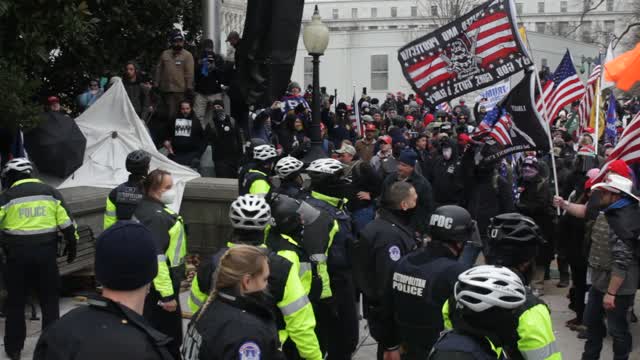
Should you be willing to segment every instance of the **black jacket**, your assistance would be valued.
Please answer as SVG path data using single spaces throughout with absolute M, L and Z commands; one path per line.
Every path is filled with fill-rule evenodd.
M 437 339 L 444 326 L 442 315 L 442 308 L 447 299 L 452 293 L 459 274 L 465 271 L 468 267 L 458 261 L 450 249 L 441 243 L 432 241 L 426 247 L 410 253 L 398 262 L 393 276 L 392 292 L 394 316 L 400 337 L 405 342 L 412 344 L 420 344 L 430 348 Z
M 217 54 L 213 54 L 213 64 L 209 64 L 208 59 L 206 65 L 204 62 L 208 55 L 203 53 L 198 60 L 194 68 L 195 76 L 195 91 L 203 95 L 209 95 L 221 93 L 222 91 L 221 85 L 224 80 L 224 68 L 225 66 L 223 58 Z M 203 65 L 208 67 L 207 75 L 203 74 Z
M 412 221 L 412 225 L 415 230 L 422 233 L 426 231 L 429 219 L 434 209 L 434 199 L 431 185 L 428 180 L 414 171 L 406 181 L 412 184 L 414 187 L 418 196 L 416 209 Z M 388 176 L 384 181 L 381 197 L 384 198 L 384 194 L 394 182 L 398 181 L 398 173 L 394 172 Z
M 441 155 L 437 157 L 434 162 L 432 172 L 433 176 L 431 181 L 433 188 L 433 193 L 436 206 L 447 205 L 456 205 L 460 203 L 462 197 L 463 183 L 461 167 L 461 162 L 453 155 L 449 160 L 445 160 Z
M 189 325 L 183 346 L 182 352 L 185 360 L 203 359 L 214 360 L 220 359 L 229 360 L 256 358 L 267 360 L 280 359 L 286 359 L 279 349 L 280 346 L 274 316 L 267 306 L 259 301 L 250 297 L 239 295 L 236 291 L 229 289 L 220 291 L 210 305 L 202 309 L 203 314 L 198 313 Z
M 348 191 L 349 193 L 344 195 L 349 201 L 347 204 L 348 209 L 352 212 L 356 210 L 370 206 L 373 200 L 379 195 L 381 188 L 382 180 L 378 174 L 369 163 L 360 160 L 356 160 L 348 168 L 348 176 L 350 176 L 352 181 Z M 360 200 L 356 194 L 361 191 L 369 192 L 371 200 Z
M 166 348 L 170 338 L 151 327 L 143 317 L 123 305 L 102 297 L 89 300 L 89 306 L 85 306 L 74 309 L 44 331 L 37 343 L 33 360 L 111 360 L 115 359 L 124 360 L 169 360 L 173 359 Z
M 133 107 L 137 115 L 141 116 L 145 109 L 150 105 L 148 93 L 146 89 L 142 86 L 140 80 L 131 81 L 127 79 L 123 79 L 122 83 L 127 93 Z
M 481 237 L 486 238 L 486 231 L 491 217 L 501 214 L 515 211 L 511 185 L 501 176 L 496 171 L 486 174 L 477 172 L 466 178 L 464 207 L 468 210 L 474 220 L 476 220 Z
M 116 206 L 115 216 L 117 220 L 131 220 L 138 205 L 144 196 L 141 181 L 136 181 L 133 175 L 129 175 L 128 181 L 117 186 L 116 188 L 112 189 L 108 196 L 110 202 Z
M 370 253 L 372 259 L 357 259 L 353 261 L 365 262 L 370 266 L 368 280 L 368 290 L 363 289 L 363 293 L 368 292 L 365 296 L 369 323 L 372 336 L 387 348 L 397 344 L 397 340 L 394 335 L 392 312 L 389 302 L 391 287 L 391 278 L 397 262 L 403 256 L 414 250 L 418 247 L 413 229 L 404 225 L 402 219 L 385 209 L 380 209 L 377 218 L 365 226 L 358 236 L 372 249 Z
M 537 175 L 535 178 L 528 180 L 521 178 L 518 182 L 518 186 L 520 194 L 516 207 L 521 214 L 534 218 L 551 214 L 552 198 L 549 182 L 540 175 Z

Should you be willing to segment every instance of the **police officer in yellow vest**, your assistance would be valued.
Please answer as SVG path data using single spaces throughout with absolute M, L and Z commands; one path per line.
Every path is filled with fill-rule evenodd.
M 150 230 L 156 243 L 158 262 L 158 275 L 154 278 L 150 292 L 145 301 L 144 316 L 155 328 L 173 339 L 168 345 L 169 350 L 175 358 L 179 360 L 179 348 L 182 341 L 182 321 L 179 298 L 180 283 L 185 277 L 184 257 L 186 252 L 186 235 L 182 217 L 166 206 L 174 202 L 176 195 L 171 174 L 163 170 L 156 169 L 149 173 L 144 183 L 144 197 L 137 207 L 135 217 Z
M 8 189 L 0 195 L 0 230 L 3 234 L 3 245 L 7 252 L 7 271 L 6 277 L 8 295 L 6 312 L 7 316 L 5 327 L 5 351 L 10 359 L 20 359 L 20 354 L 23 348 L 26 332 L 24 313 L 27 296 L 30 292 L 31 286 L 35 286 L 42 312 L 42 328 L 45 328 L 59 318 L 59 287 L 60 283 L 57 262 L 58 230 L 62 232 L 66 241 L 67 262 L 71 263 L 75 259 L 78 236 L 77 229 L 60 193 L 52 187 L 32 177 L 33 166 L 26 158 L 16 158 L 8 162 L 0 174 Z
M 330 288 L 332 295 L 331 303 L 325 303 L 320 306 L 316 307 L 318 316 L 324 321 L 319 321 L 319 338 L 321 345 L 328 353 L 328 359 L 350 359 L 356 348 L 359 337 L 359 329 L 358 314 L 356 306 L 356 294 L 349 248 L 352 244 L 354 236 L 351 224 L 351 217 L 346 205 L 348 200 L 343 197 L 352 182 L 344 174 L 344 165 L 337 160 L 329 158 L 312 161 L 306 170 L 311 179 L 311 194 L 305 198 L 305 202 L 331 217 L 337 226 L 337 230 L 333 232 L 326 262 L 330 279 Z M 308 234 L 305 228 L 305 239 Z
M 251 163 L 247 164 L 248 169 L 239 180 L 239 195 L 251 194 L 258 195 L 267 195 L 271 190 L 271 184 L 269 178 L 272 172 L 275 161 L 278 155 L 274 146 L 269 144 L 264 144 L 253 147 L 253 159 Z
M 312 307 L 307 296 L 307 292 L 301 280 L 300 275 L 302 271 L 299 260 L 286 254 L 277 254 L 263 244 L 264 240 L 264 230 L 272 220 L 270 207 L 263 197 L 255 195 L 244 195 L 237 198 L 230 206 L 229 217 L 234 230 L 231 241 L 227 245 L 212 256 L 211 261 L 203 263 L 200 267 L 197 275 L 192 284 L 189 305 L 194 314 L 205 303 L 212 288 L 211 280 L 220 259 L 227 249 L 238 244 L 250 245 L 264 247 L 268 253 L 270 272 L 268 281 L 269 291 L 272 297 L 269 301 L 275 310 L 279 332 L 280 342 L 292 345 L 285 348 L 289 359 L 301 358 L 318 360 L 322 359 L 319 345 L 314 330 L 316 322 Z
M 150 154 L 143 150 L 136 150 L 128 154 L 125 165 L 127 170 L 130 174 L 127 182 L 121 184 L 112 190 L 107 197 L 103 225 L 104 231 L 111 226 L 118 220 L 131 220 L 139 203 L 143 197 L 142 183 L 148 172 L 151 158 Z
M 539 245 L 544 242 L 539 228 L 532 219 L 517 213 L 507 213 L 491 218 L 488 228 L 488 242 L 485 254 L 487 263 L 507 267 L 520 276 L 524 284 L 528 284 Z M 562 360 L 562 355 L 558 349 L 552 326 L 549 308 L 542 300 L 533 295 L 529 287 L 527 287 L 525 303 L 518 308 L 514 310 L 514 320 L 512 341 L 501 346 L 510 359 L 541 360 Z M 450 298 L 443 308 L 443 317 L 446 328 L 451 328 L 450 318 L 454 317 L 456 309 L 455 299 Z

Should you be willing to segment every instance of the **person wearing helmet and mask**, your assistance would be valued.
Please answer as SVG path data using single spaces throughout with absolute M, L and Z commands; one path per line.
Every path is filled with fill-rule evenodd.
M 275 192 L 286 195 L 293 198 L 297 198 L 306 196 L 303 189 L 303 180 L 301 174 L 302 169 L 304 165 L 303 162 L 291 156 L 287 156 L 282 158 L 276 163 L 275 172 L 280 178 L 280 186 L 275 191 Z
M 540 228 L 543 234 L 543 238 L 551 240 L 553 227 L 551 211 L 552 209 L 552 197 L 549 183 L 540 173 L 538 159 L 534 156 L 527 156 L 523 161 L 520 178 L 517 183 L 519 195 L 515 204 L 516 209 L 523 215 L 530 217 Z M 549 265 L 554 255 L 554 249 L 553 245 L 550 241 L 539 249 L 539 253 L 536 259 L 535 275 L 532 281 L 533 292 L 538 296 L 544 295 L 544 276 L 545 270 Z
M 315 325 L 315 317 L 306 292 L 299 276 L 299 263 L 294 263 L 264 246 L 264 229 L 272 222 L 271 209 L 263 197 L 249 194 L 238 197 L 230 206 L 229 216 L 233 230 L 232 239 L 206 262 L 200 265 L 197 275 L 192 282 L 189 307 L 195 314 L 207 300 L 212 286 L 211 281 L 219 263 L 226 250 L 242 244 L 265 248 L 265 252 L 268 256 L 270 273 L 268 281 L 268 290 L 272 297 L 266 303 L 276 315 L 276 322 L 278 326 L 280 343 L 284 344 L 289 338 L 293 341 L 292 354 L 300 356 L 305 359 L 321 359 L 320 348 L 314 331 Z
M 393 314 L 385 296 L 389 292 L 391 275 L 397 262 L 403 256 L 420 246 L 410 225 L 416 204 L 417 195 L 412 185 L 406 182 L 395 182 L 381 201 L 382 208 L 378 212 L 378 217 L 362 229 L 353 245 L 353 261 L 354 277 L 359 288 L 364 295 L 365 313 L 367 317 L 372 337 L 378 341 L 378 355 L 397 345 L 394 335 L 393 326 L 387 326 L 392 320 Z
M 151 289 L 145 301 L 144 316 L 156 329 L 173 338 L 168 345 L 169 350 L 175 358 L 179 359 L 179 348 L 182 341 L 182 321 L 180 308 L 179 293 L 180 284 L 185 276 L 185 267 L 184 260 L 187 238 L 182 217 L 167 206 L 176 201 L 176 192 L 171 174 L 163 170 L 157 169 L 150 172 L 143 182 L 144 196 L 138 205 L 134 214 L 138 221 L 149 229 L 155 238 L 158 258 L 158 274 L 153 280 Z
M 130 173 L 127 181 L 119 185 L 110 192 L 107 198 L 106 203 L 103 224 L 103 229 L 105 230 L 112 226 L 117 220 L 130 220 L 134 213 L 138 204 L 143 199 L 143 193 L 142 184 L 148 173 L 151 159 L 151 155 L 143 150 L 136 150 L 128 154 L 125 164 L 126 170 Z
M 5 305 L 6 316 L 5 329 L 5 351 L 11 360 L 19 359 L 26 336 L 25 314 L 26 296 L 35 285 L 42 312 L 42 328 L 44 329 L 59 318 L 59 287 L 60 281 L 57 263 L 58 231 L 63 233 L 66 244 L 67 262 L 71 263 L 75 260 L 78 237 L 77 228 L 61 194 L 54 188 L 33 177 L 33 166 L 30 161 L 24 158 L 15 158 L 6 163 L 0 174 L 3 183 L 7 188 L 0 196 L 0 231 L 7 257 L 5 278 L 8 296 Z
M 242 178 L 239 178 L 239 195 L 252 194 L 258 194 L 267 195 L 271 190 L 271 183 L 269 179 L 273 169 L 275 159 L 278 155 L 274 146 L 267 144 L 255 146 L 252 150 L 254 163 L 249 166 L 247 171 Z
M 267 290 L 270 276 L 269 259 L 264 250 L 254 246 L 238 245 L 227 250 L 221 258 L 212 282 L 212 291 L 202 310 L 190 322 L 182 349 L 184 354 L 176 359 L 194 360 L 205 359 L 251 359 L 282 360 L 286 359 L 280 348 L 276 326 L 276 320 L 268 304 Z
M 437 208 L 430 217 L 428 230 L 432 239 L 425 247 L 410 253 L 399 260 L 393 273 L 390 288 L 394 324 L 387 325 L 395 327 L 397 343 L 387 349 L 392 351 L 402 345 L 405 350 L 406 359 L 425 359 L 443 328 L 441 310 L 444 303 L 452 292 L 458 275 L 469 267 L 457 261 L 466 242 L 479 241 L 475 223 L 467 211 L 459 206 L 449 205 Z
M 505 213 L 492 218 L 487 231 L 489 236 L 485 253 L 487 264 L 507 267 L 520 277 L 524 285 L 528 285 L 534 268 L 536 255 L 540 246 L 544 241 L 539 228 L 532 219 L 517 213 Z M 527 286 L 526 295 L 526 300 L 513 314 L 513 320 L 516 325 L 513 329 L 513 335 L 509 337 L 508 341 L 498 345 L 502 347 L 509 359 L 542 360 L 559 360 L 563 358 L 558 350 L 548 306 L 531 292 Z M 452 303 L 446 303 L 442 309 L 446 328 L 452 328 L 451 319 L 455 319 L 458 315 L 459 307 Z
M 507 268 L 498 266 L 483 265 L 469 269 L 459 275 L 449 302 L 457 307 L 456 316 L 451 320 L 453 329 L 443 333 L 434 346 L 428 360 L 435 360 L 482 360 L 499 359 L 500 355 L 495 346 L 508 342 L 517 325 L 513 320 L 513 312 L 524 304 L 526 299 L 526 289 L 519 276 Z
M 311 193 L 304 201 L 320 211 L 329 215 L 333 221 L 333 227 L 329 235 L 329 242 L 327 262 L 328 278 L 323 284 L 329 283 L 331 287 L 323 289 L 323 299 L 328 299 L 318 307 L 318 318 L 323 318 L 328 321 L 318 323 L 319 339 L 324 350 L 328 352 L 329 359 L 350 359 L 356 348 L 358 337 L 358 316 L 355 302 L 356 298 L 348 246 L 352 243 L 354 235 L 349 211 L 346 207 L 348 200 L 343 197 L 347 188 L 350 184 L 348 179 L 344 177 L 345 166 L 338 160 L 327 158 L 313 161 L 306 170 L 312 180 L 310 187 Z

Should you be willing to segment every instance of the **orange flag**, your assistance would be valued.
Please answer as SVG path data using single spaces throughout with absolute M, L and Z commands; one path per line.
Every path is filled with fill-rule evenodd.
M 616 82 L 616 86 L 621 90 L 628 91 L 634 84 L 636 82 L 640 81 L 640 43 L 634 49 L 623 54 L 610 61 L 605 64 L 605 78 L 610 81 Z

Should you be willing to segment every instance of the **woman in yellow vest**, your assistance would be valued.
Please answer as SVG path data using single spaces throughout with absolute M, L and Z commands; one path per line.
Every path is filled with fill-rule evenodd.
M 150 292 L 145 301 L 144 317 L 149 320 L 154 328 L 169 336 L 173 339 L 168 348 L 175 358 L 179 359 L 179 348 L 182 341 L 182 323 L 179 296 L 179 289 L 185 273 L 184 258 L 186 251 L 186 237 L 183 220 L 179 215 L 166 206 L 174 202 L 176 195 L 171 174 L 165 170 L 156 169 L 147 176 L 144 183 L 144 197 L 136 209 L 135 217 L 153 233 L 158 255 L 158 275 L 154 278 Z

